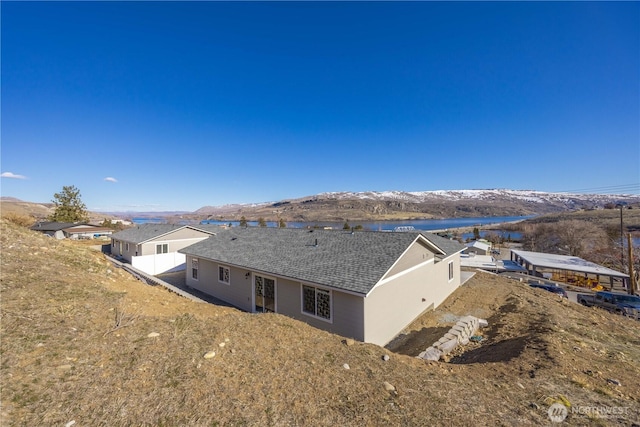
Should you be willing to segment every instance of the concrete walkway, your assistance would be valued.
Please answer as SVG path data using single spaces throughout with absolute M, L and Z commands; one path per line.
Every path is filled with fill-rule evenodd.
M 212 304 L 231 307 L 231 305 L 214 297 L 189 287 L 185 283 L 185 271 L 182 271 L 155 276 L 150 275 L 139 270 L 126 263 L 109 256 L 106 257 L 113 263 L 116 268 L 121 268 L 128 272 L 137 279 L 147 284 L 154 286 L 162 286 L 170 291 L 195 302 Z
M 460 285 L 462 285 L 464 284 L 473 277 L 476 273 L 477 272 L 467 271 L 461 271 L 461 281 Z

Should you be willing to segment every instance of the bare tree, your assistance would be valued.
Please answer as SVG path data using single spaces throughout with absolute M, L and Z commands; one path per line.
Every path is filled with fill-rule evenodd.
M 602 248 L 607 247 L 608 238 L 604 229 L 594 224 L 588 222 L 576 220 L 570 220 L 568 221 L 562 221 L 556 224 L 556 232 L 559 238 L 560 243 L 565 247 L 569 254 L 573 256 L 584 257 Z
M 527 250 L 583 257 L 587 257 L 601 251 L 610 249 L 609 240 L 604 229 L 594 224 L 585 221 L 575 220 L 568 220 L 550 224 L 540 224 L 528 227 L 524 230 L 523 237 L 523 247 Z

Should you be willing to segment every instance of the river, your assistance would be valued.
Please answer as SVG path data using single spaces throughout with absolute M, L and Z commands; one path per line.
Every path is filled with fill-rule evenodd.
M 361 226 L 364 230 L 387 231 L 393 231 L 399 229 L 405 229 L 413 227 L 414 230 L 436 231 L 460 228 L 480 227 L 486 225 L 515 222 L 525 220 L 534 216 L 503 216 L 501 217 L 448 218 L 446 219 L 410 220 L 378 221 L 357 221 L 349 222 L 350 227 Z M 345 222 L 323 221 L 316 222 L 287 222 L 287 227 L 294 228 L 321 227 L 330 227 L 334 229 L 342 229 Z M 231 221 L 205 220 L 200 223 L 238 226 L 240 221 Z M 278 222 L 267 221 L 267 227 L 278 227 Z M 248 221 L 248 226 L 257 226 L 257 221 Z

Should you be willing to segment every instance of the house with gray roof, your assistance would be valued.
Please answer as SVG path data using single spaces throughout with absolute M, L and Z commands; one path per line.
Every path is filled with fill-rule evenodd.
M 185 256 L 177 251 L 207 238 L 221 227 L 210 225 L 199 225 L 151 224 L 140 224 L 140 225 L 115 233 L 111 237 L 111 254 L 129 263 L 134 267 L 146 273 L 154 275 L 172 271 L 178 271 L 185 268 Z
M 114 231 L 108 228 L 95 225 L 84 222 L 80 223 L 45 222 L 38 222 L 29 228 L 32 230 L 41 232 L 57 239 L 62 239 L 67 238 L 76 240 L 77 239 L 91 239 L 104 236 L 109 236 Z
M 245 228 L 236 227 L 220 230 L 206 239 L 179 250 L 186 258 L 186 285 L 216 297 L 248 312 L 276 312 L 304 321 L 316 327 L 347 337 L 384 346 L 424 311 L 438 307 L 460 284 L 460 252 L 465 248 L 461 244 L 427 232 L 382 232 L 253 227 Z
M 490 255 L 491 251 L 491 244 L 476 240 L 471 242 L 467 243 L 465 250 L 463 251 L 465 254 L 488 255 Z

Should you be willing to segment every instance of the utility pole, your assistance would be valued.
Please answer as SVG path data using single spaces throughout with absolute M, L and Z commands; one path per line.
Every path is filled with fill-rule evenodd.
M 628 242 L 628 248 L 629 270 L 628 268 L 630 278 L 629 283 L 628 293 L 633 295 L 635 291 L 637 286 L 635 282 L 635 278 L 633 262 L 633 254 L 631 233 L 627 234 Z
M 620 231 L 621 251 L 621 264 L 623 271 L 624 269 L 624 244 L 623 223 L 623 206 L 624 205 L 620 204 L 618 206 L 620 210 Z

